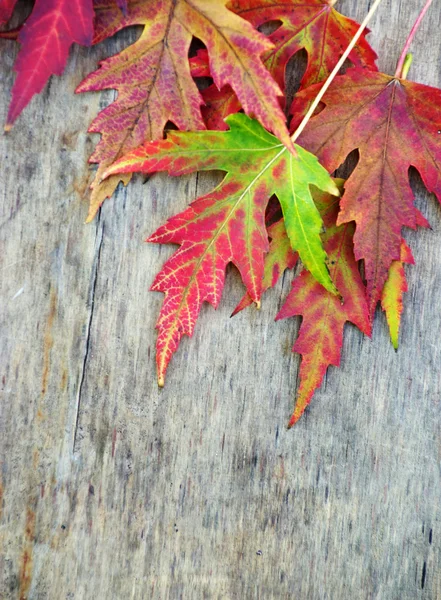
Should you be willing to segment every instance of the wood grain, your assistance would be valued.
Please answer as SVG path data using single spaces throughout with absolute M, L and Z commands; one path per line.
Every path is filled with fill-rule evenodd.
M 406 233 L 418 266 L 408 269 L 410 290 L 406 297 L 400 352 L 393 352 L 384 317 L 378 313 L 372 341 L 348 326 L 341 369 L 330 369 L 307 414 L 291 432 L 285 429 L 294 398 L 299 360 L 290 350 L 299 324 L 296 320 L 272 322 L 290 286 L 290 274 L 264 298 L 262 311 L 249 310 L 230 320 L 229 315 L 242 294 L 238 275 L 230 268 L 222 307 L 217 311 L 205 306 L 193 339 L 185 339 L 172 363 L 165 390 L 157 389 L 154 364 L 155 324 L 162 296 L 148 291 L 154 276 L 172 249 L 142 243 L 163 221 L 213 184 L 213 176 L 172 179 L 157 174 L 146 183 L 139 177 L 105 204 L 94 224 L 85 226 L 87 187 L 92 173 L 86 162 L 97 138 L 85 132 L 95 113 L 112 98 L 112 93 L 74 96 L 74 88 L 99 59 L 115 53 L 135 38 L 136 31 L 126 31 L 92 50 L 75 49 L 63 78 L 54 78 L 44 93 L 34 100 L 8 135 L 0 136 L 0 396 L 1 456 L 0 597 L 7 599 L 235 599 L 390 600 L 441 599 L 441 409 L 441 209 L 413 175 L 418 204 L 434 229 Z M 391 73 L 421 1 L 385 0 L 372 23 L 371 41 L 381 56 L 380 68 Z M 440 10 L 435 2 L 415 41 L 411 78 L 430 85 L 441 86 Z M 0 40 L 0 121 L 4 122 L 13 76 L 11 69 L 17 50 L 13 43 Z M 369 6 L 369 0 L 342 0 L 339 10 L 361 21 Z

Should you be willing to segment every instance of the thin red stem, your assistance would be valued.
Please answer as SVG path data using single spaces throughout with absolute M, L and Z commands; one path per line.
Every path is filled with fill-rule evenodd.
M 402 75 L 403 66 L 409 49 L 417 31 L 421 23 L 433 0 L 427 0 L 417 19 L 407 39 L 396 68 L 395 77 L 400 78 Z

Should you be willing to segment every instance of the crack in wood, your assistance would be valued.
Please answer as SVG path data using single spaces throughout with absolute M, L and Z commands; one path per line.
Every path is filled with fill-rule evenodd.
M 89 314 L 87 324 L 87 331 L 85 343 L 85 348 L 80 377 L 80 381 L 77 398 L 75 424 L 73 437 L 72 450 L 73 454 L 78 453 L 77 440 L 78 435 L 82 396 L 88 362 L 90 353 L 91 329 L 93 319 L 95 303 L 95 298 L 98 275 L 101 257 L 101 253 L 104 236 L 104 222 L 101 218 L 101 208 L 96 216 L 97 222 L 95 244 L 95 254 L 92 267 L 91 283 L 88 300 L 89 310 Z

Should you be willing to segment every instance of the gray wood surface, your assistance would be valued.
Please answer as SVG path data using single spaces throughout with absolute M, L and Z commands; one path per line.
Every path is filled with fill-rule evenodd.
M 100 59 L 116 52 L 137 36 L 135 32 L 124 32 L 94 49 L 74 49 L 64 77 L 53 79 L 45 91 L 32 102 L 9 135 L 0 136 L 0 454 L 0 598 L 5 599 L 244 599 L 390 600 L 441 599 L 440 411 L 441 389 L 441 209 L 414 176 L 418 204 L 434 229 L 406 233 L 418 265 L 408 269 L 410 290 L 406 297 L 400 349 L 396 354 L 389 343 L 384 316 L 378 314 L 371 341 L 348 326 L 341 369 L 331 368 L 308 413 L 291 432 L 285 429 L 295 393 L 299 358 L 290 351 L 298 326 L 297 320 L 271 321 L 290 287 L 291 274 L 264 298 L 262 311 L 249 310 L 230 320 L 229 315 L 243 293 L 237 273 L 231 268 L 221 308 L 204 307 L 193 340 L 185 339 L 171 366 L 165 390 L 157 389 L 154 362 L 155 322 L 163 296 L 148 291 L 154 276 L 173 249 L 142 243 L 158 225 L 214 183 L 211 176 L 171 179 L 158 174 L 145 183 L 139 177 L 107 204 L 93 224 L 85 226 L 87 187 L 93 172 L 85 163 L 98 137 L 85 133 L 95 113 L 113 97 L 113 93 L 73 96 L 75 87 Z M 371 42 L 380 54 L 380 68 L 391 73 L 422 0 L 384 0 L 371 26 Z M 429 85 L 441 86 L 440 7 L 436 0 L 414 43 L 415 62 L 409 77 Z M 5 121 L 17 47 L 0 39 L 0 123 Z M 339 10 L 361 20 L 370 3 L 366 0 L 342 0 Z

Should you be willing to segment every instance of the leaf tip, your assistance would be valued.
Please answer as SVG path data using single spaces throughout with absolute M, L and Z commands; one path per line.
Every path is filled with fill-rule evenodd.
M 158 386 L 159 388 L 163 388 L 165 384 L 164 376 L 163 375 L 159 375 L 158 378 Z
M 96 202 L 91 202 L 89 206 L 88 213 L 84 224 L 88 224 L 92 222 L 97 214 L 99 210 L 102 203 Z
M 99 209 L 100 208 L 98 208 L 91 206 L 89 208 L 88 214 L 85 221 L 85 224 L 87 224 L 91 223 L 94 219 Z
M 340 300 L 343 305 L 343 298 L 338 290 L 332 281 L 329 276 L 329 281 L 324 284 L 323 285 L 328 292 L 340 299 Z
M 300 417 L 301 416 L 298 416 L 294 413 L 291 417 L 288 424 L 287 429 L 289 430 L 293 428 L 293 427 L 298 421 Z
M 332 194 L 333 195 L 339 198 L 342 196 L 342 190 L 340 189 L 334 184 Z
M 313 394 L 315 389 L 305 390 L 300 389 L 294 409 L 293 413 L 288 424 L 288 429 L 291 429 L 300 419 L 304 413 L 310 403 Z
M 13 123 L 6 123 L 4 127 L 4 132 L 7 133 L 11 131 L 13 127 Z

